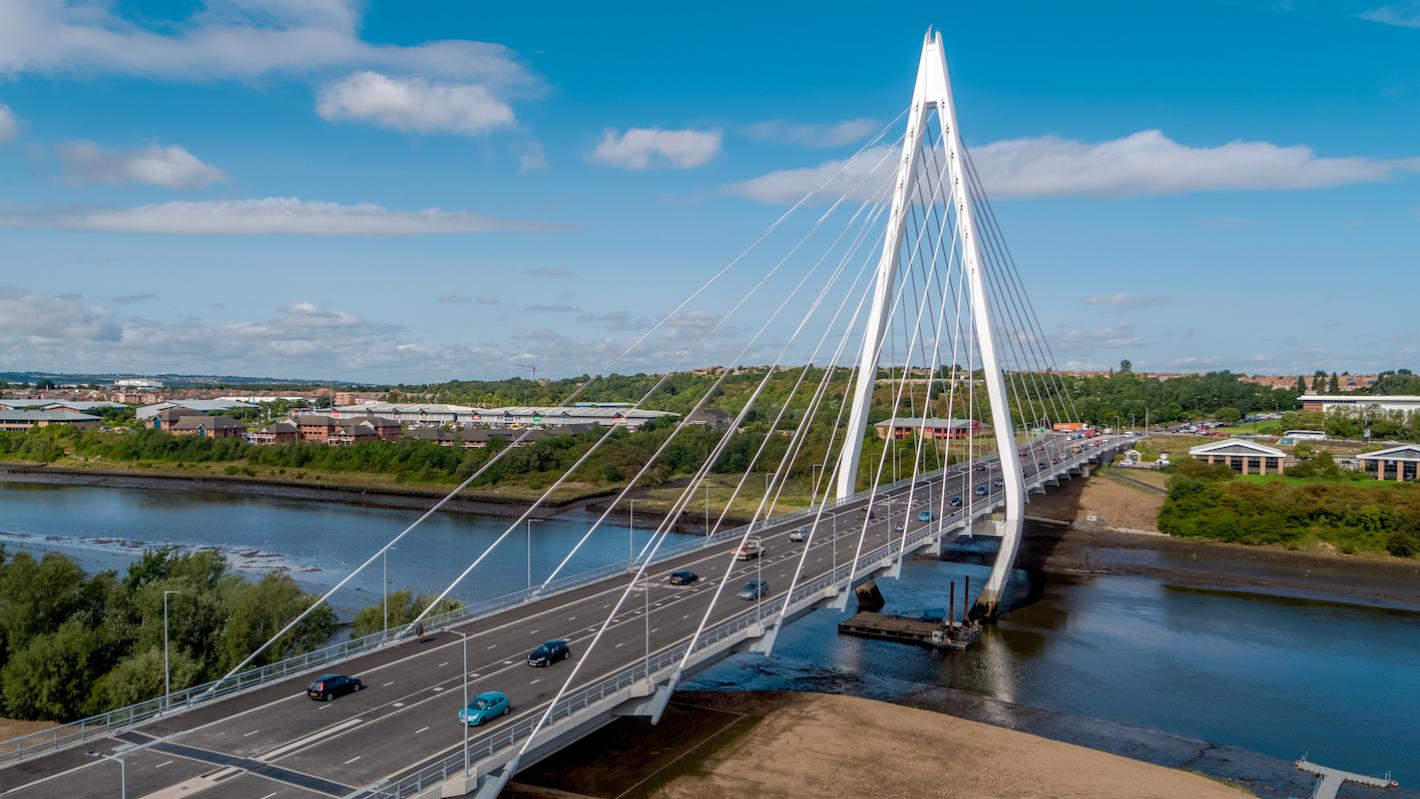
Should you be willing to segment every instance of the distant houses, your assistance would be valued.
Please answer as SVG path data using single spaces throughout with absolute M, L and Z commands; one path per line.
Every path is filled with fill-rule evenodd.
M 98 427 L 103 421 L 100 417 L 63 409 L 0 409 L 0 430 L 17 431 L 25 431 L 60 424 L 86 428 Z

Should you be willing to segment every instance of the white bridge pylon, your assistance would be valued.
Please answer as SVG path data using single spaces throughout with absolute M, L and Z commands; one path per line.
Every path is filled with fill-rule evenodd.
M 960 247 L 975 340 L 980 354 L 1004 485 L 1005 511 L 1001 546 L 992 573 L 977 602 L 988 614 L 994 611 L 1016 558 L 1022 529 L 1025 494 L 1024 481 L 991 314 L 973 206 L 968 186 L 963 147 L 955 111 L 941 34 L 929 32 L 924 41 L 900 159 L 874 291 L 865 330 L 844 445 L 840 455 L 836 491 L 838 498 L 846 497 L 857 491 L 858 467 L 880 359 L 889 330 L 889 308 L 903 262 L 903 246 L 907 231 L 907 217 L 918 179 L 926 139 L 934 111 L 939 123 L 946 156 L 942 179 L 950 188 L 953 232 Z

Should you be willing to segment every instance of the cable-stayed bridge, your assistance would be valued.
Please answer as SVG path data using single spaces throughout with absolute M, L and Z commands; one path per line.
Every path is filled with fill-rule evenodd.
M 851 588 L 878 575 L 895 576 L 913 553 L 934 552 L 960 535 L 989 534 L 1002 540 L 992 574 L 975 599 L 978 616 L 992 616 L 1005 598 L 1028 498 L 1124 447 L 1124 438 L 1078 442 L 1051 432 L 1053 423 L 1078 419 L 979 177 L 961 140 L 940 36 L 928 34 L 910 106 L 851 157 L 812 177 L 815 185 L 746 248 L 611 358 L 597 374 L 634 365 L 649 352 L 672 354 L 679 365 L 720 361 L 727 365 L 629 478 L 558 566 L 526 591 L 421 620 L 434 639 L 419 643 L 411 626 L 260 667 L 264 653 L 394 546 L 418 546 L 419 527 L 448 497 L 396 535 L 258 651 L 217 681 L 0 746 L 0 791 L 8 797 L 135 795 L 139 797 L 496 796 L 517 771 L 621 715 L 658 718 L 681 681 L 736 651 L 771 655 L 780 629 L 816 608 L 844 609 Z M 646 545 L 622 564 L 575 574 L 578 553 L 688 436 L 696 412 L 715 403 L 736 413 L 693 468 Z M 464 597 L 491 555 L 597 452 L 616 447 L 631 434 L 611 426 L 488 547 L 478 552 L 449 554 L 462 564 L 436 599 Z M 318 705 L 304 697 L 307 679 L 326 670 L 356 674 L 369 690 Z M 705 494 L 706 537 L 676 544 L 670 532 L 712 482 L 729 492 L 714 513 Z M 506 693 L 510 712 L 472 730 L 455 720 L 468 695 L 489 690 Z M 573 657 L 545 669 L 528 668 L 527 651 L 553 638 L 568 640 Z M 449 499 L 517 449 L 511 446 L 488 458 Z M 654 404 L 670 390 L 668 371 L 635 404 Z M 684 568 L 701 576 L 691 586 L 670 585 L 667 576 Z M 596 392 L 596 376 L 562 400 L 569 404 Z M 728 517 L 753 506 L 750 523 L 727 529 Z M 735 556 L 753 540 L 764 554 L 746 561 Z M 737 596 L 749 580 L 763 581 L 764 589 Z M 747 489 L 763 475 L 763 494 Z

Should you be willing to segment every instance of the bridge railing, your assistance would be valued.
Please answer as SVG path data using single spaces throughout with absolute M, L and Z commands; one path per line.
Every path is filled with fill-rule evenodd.
M 108 735 L 174 711 L 182 710 L 355 657 L 404 639 L 402 628 L 351 639 L 245 671 L 220 684 L 214 681 L 176 691 L 168 698 L 160 697 L 27 735 L 0 742 L 0 767 Z M 532 591 L 524 589 L 428 617 L 425 628 L 437 630 L 473 621 L 525 603 L 573 590 L 607 577 L 628 572 L 636 565 L 619 562 L 562 577 Z M 814 519 L 818 510 L 811 508 L 745 525 L 661 548 L 656 563 L 743 537 L 747 529 L 760 529 Z M 1056 475 L 1099 454 L 1099 450 L 1085 451 L 1052 468 Z M 830 510 L 860 501 L 873 492 L 864 491 L 826 503 Z M 876 488 L 880 494 L 904 487 L 915 480 L 911 476 Z M 933 480 L 943 472 L 939 470 L 915 476 L 918 482 Z M 1027 480 L 1027 486 L 1037 485 L 1044 480 L 1038 476 Z

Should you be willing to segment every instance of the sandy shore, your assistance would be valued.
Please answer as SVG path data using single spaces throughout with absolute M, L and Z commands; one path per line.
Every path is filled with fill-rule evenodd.
M 625 795 L 677 799 L 723 799 L 747 797 L 818 798 L 828 796 L 865 796 L 912 799 L 943 796 L 972 799 L 1237 799 L 1250 794 L 1206 777 L 935 712 L 854 697 L 822 694 L 697 692 L 677 695 L 677 704 L 692 706 L 723 717 L 748 719 L 749 723 L 721 725 L 730 731 L 672 756 L 630 787 L 580 784 L 542 785 L 583 795 L 610 796 L 629 790 Z M 621 730 L 606 743 L 635 751 L 637 736 Z

